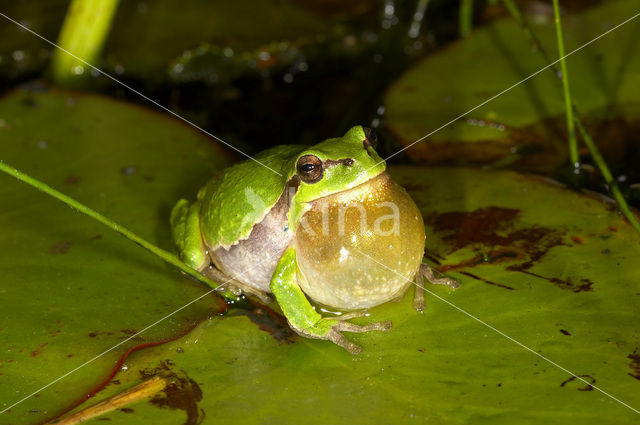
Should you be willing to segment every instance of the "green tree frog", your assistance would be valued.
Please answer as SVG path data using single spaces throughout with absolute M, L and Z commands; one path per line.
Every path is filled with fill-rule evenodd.
M 341 332 L 387 331 L 391 326 L 391 322 L 379 322 L 366 325 L 352 324 L 348 319 L 363 315 L 363 310 L 400 297 L 414 280 L 426 278 L 433 283 L 457 287 L 457 281 L 446 277 L 436 278 L 428 265 L 422 263 L 425 239 L 424 223 L 418 208 L 404 189 L 392 181 L 386 171 L 386 165 L 376 152 L 376 136 L 371 130 L 357 125 L 340 138 L 329 139 L 314 146 L 288 145 L 274 147 L 224 170 L 199 191 L 195 203 L 182 199 L 174 207 L 171 214 L 172 233 L 181 258 L 191 267 L 228 287 L 258 295 L 264 299 L 273 294 L 292 329 L 304 337 L 329 340 L 356 355 L 361 348 L 346 338 Z M 348 313 L 324 318 L 308 300 L 318 305 Z M 423 309 L 423 292 L 416 290 L 415 308 Z

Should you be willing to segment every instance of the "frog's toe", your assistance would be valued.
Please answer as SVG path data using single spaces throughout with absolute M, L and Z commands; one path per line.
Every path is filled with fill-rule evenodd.
M 360 346 L 350 341 L 342 334 L 338 330 L 332 329 L 327 335 L 327 339 L 348 351 L 350 354 L 355 355 L 359 354 L 363 350 Z
M 451 278 L 447 277 L 442 277 L 444 278 L 439 278 L 434 282 L 431 283 L 444 285 L 452 289 L 456 289 L 460 286 L 460 282 L 456 279 Z
M 445 276 L 440 277 L 436 277 L 436 276 L 432 268 L 427 264 L 422 263 L 420 268 L 419 273 L 422 279 L 423 283 L 425 278 L 428 281 L 433 284 L 442 285 L 446 286 L 452 289 L 456 289 L 460 286 L 460 282 L 458 280 Z
M 336 324 L 332 326 L 330 331 L 327 334 L 327 339 L 344 348 L 353 355 L 361 353 L 361 347 L 347 339 L 341 332 L 349 332 L 360 333 L 372 331 L 387 331 L 391 329 L 392 325 L 390 321 L 377 322 L 366 325 L 357 325 L 340 319 Z

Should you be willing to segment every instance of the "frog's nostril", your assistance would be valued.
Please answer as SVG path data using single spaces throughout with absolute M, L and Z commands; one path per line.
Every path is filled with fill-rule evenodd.
M 348 159 L 345 159 L 343 163 L 344 163 L 344 165 L 348 166 L 352 166 L 354 162 L 354 160 L 350 158 L 346 158 Z

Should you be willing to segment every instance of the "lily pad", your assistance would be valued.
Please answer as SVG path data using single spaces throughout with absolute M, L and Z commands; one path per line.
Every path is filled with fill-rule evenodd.
M 1 423 L 38 423 L 85 397 L 92 387 L 109 377 L 115 364 L 126 351 L 136 346 L 177 337 L 211 314 L 222 311 L 226 305 L 213 296 L 208 296 L 141 334 L 136 333 L 206 292 L 207 288 L 184 277 L 160 260 L 91 219 L 73 211 L 61 203 L 2 173 L 0 177 L 0 240 L 4 249 L 0 264 L 0 411 L 118 343 L 122 345 L 1 415 Z M 206 181 L 211 173 L 230 162 L 230 156 L 223 150 L 207 143 L 204 136 L 176 121 L 151 111 L 105 98 L 50 89 L 33 84 L 30 88 L 15 90 L 0 101 L 0 158 L 110 217 L 147 239 L 171 247 L 166 221 L 172 203 L 189 189 Z
M 389 128 L 403 146 L 408 146 L 416 140 L 428 134 L 546 66 L 543 56 L 535 50 L 523 31 L 513 19 L 502 19 L 472 33 L 468 38 L 455 43 L 424 59 L 408 71 L 390 88 L 385 100 Z M 552 69 L 548 69 L 431 135 L 423 142 L 409 148 L 407 152 L 412 158 L 432 162 L 488 162 L 508 159 L 519 160 L 519 166 L 539 169 L 550 168 L 566 162 L 564 104 L 560 80 Z M 640 28 L 640 21 L 633 20 L 567 58 L 573 101 L 584 116 L 596 141 L 601 142 L 620 157 L 624 156 L 625 148 L 611 147 L 628 139 L 626 135 L 637 125 L 640 114 L 640 56 L 634 48 Z M 603 2 L 578 14 L 565 16 L 562 21 L 566 50 L 570 52 L 634 15 L 640 7 L 640 0 Z M 552 17 L 545 20 L 533 20 L 531 25 L 548 54 L 555 60 L 557 53 L 554 23 Z

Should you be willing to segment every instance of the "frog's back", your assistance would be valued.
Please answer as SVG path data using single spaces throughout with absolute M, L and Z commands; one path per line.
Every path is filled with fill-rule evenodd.
M 201 232 L 207 248 L 212 251 L 220 247 L 228 248 L 240 241 L 248 238 L 254 225 L 262 220 L 277 202 L 283 192 L 287 182 L 295 172 L 295 160 L 297 155 L 304 150 L 306 146 L 294 145 L 283 145 L 269 149 L 255 156 L 255 161 L 248 159 L 226 169 L 203 188 L 199 196 L 201 204 Z

